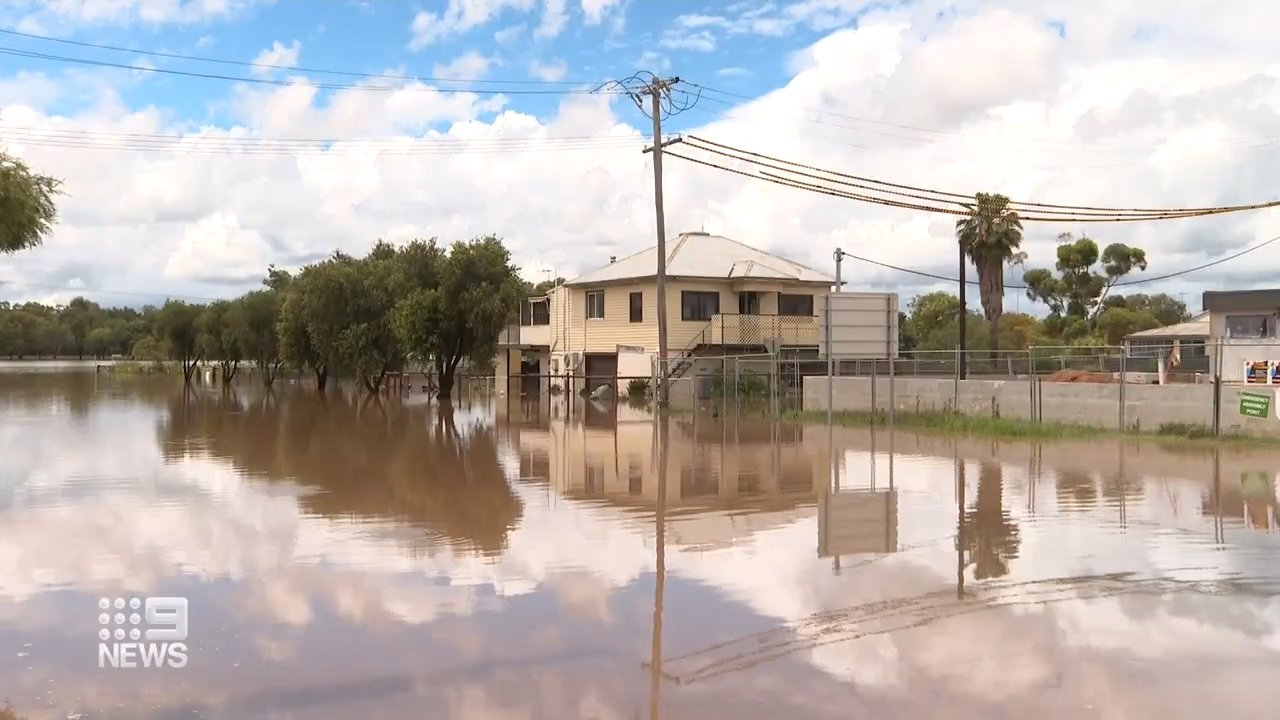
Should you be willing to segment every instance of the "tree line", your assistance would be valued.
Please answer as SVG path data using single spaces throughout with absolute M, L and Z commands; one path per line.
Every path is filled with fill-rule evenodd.
M 449 398 L 460 363 L 469 358 L 484 361 L 493 358 L 499 333 L 524 294 L 524 287 L 501 240 L 491 235 L 443 248 L 436 240 L 416 240 L 400 247 L 380 240 L 365 256 L 356 258 L 341 252 L 292 272 L 270 266 L 262 287 L 235 298 L 201 304 L 172 299 L 158 307 L 106 308 L 80 297 L 61 307 L 0 303 L 0 356 L 103 358 L 122 355 L 140 361 L 176 361 L 188 383 L 201 363 L 217 363 L 223 382 L 233 381 L 242 365 L 255 366 L 264 384 L 271 386 L 284 366 L 311 373 L 322 391 L 332 375 L 354 378 L 370 392 L 378 392 L 388 374 L 414 365 L 434 370 L 439 397 Z

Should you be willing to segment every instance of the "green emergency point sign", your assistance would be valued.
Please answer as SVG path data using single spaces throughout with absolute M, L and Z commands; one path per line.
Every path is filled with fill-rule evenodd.
M 1270 394 L 1258 392 L 1243 391 L 1239 395 L 1239 414 L 1246 417 L 1265 418 L 1269 416 L 1271 409 L 1271 403 L 1272 399 Z

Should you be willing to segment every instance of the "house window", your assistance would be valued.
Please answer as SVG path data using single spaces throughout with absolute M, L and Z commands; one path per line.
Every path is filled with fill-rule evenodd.
M 681 291 L 681 320 L 686 321 L 708 321 L 720 311 L 719 306 L 720 296 L 719 292 L 693 291 Z
M 778 314 L 784 316 L 814 316 L 814 299 L 813 295 L 784 294 L 780 293 L 778 297 Z
M 738 294 L 738 313 L 744 315 L 760 315 L 761 294 L 757 292 L 742 292 Z
M 543 299 L 526 301 L 522 304 L 521 315 L 521 325 L 528 326 L 542 326 L 549 325 L 549 306 L 547 301 Z
M 605 471 L 603 465 L 594 464 L 585 466 L 584 490 L 584 494 L 590 497 L 597 497 L 604 494 Z
M 1270 337 L 1274 329 L 1274 319 L 1268 315 L 1236 315 L 1227 317 L 1227 337 L 1248 339 Z
M 641 464 L 633 460 L 629 463 L 628 480 L 628 493 L 633 496 L 642 494 L 643 486 L 643 469 Z
M 605 315 L 604 291 L 586 292 L 586 319 L 604 319 Z
M 632 292 L 629 296 L 629 319 L 631 323 L 638 323 L 643 322 L 643 292 Z

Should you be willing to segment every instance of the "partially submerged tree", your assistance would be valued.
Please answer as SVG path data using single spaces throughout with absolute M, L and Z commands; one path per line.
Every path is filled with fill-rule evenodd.
M 197 348 L 201 357 L 216 360 L 219 364 L 222 383 L 231 383 L 238 371 L 242 355 L 239 332 L 240 320 L 238 302 L 222 300 L 208 304 L 197 318 Z
M 400 301 L 395 310 L 394 327 L 403 347 L 415 356 L 433 362 L 438 379 L 438 397 L 443 400 L 451 398 L 458 368 L 464 358 L 487 359 L 494 354 L 499 333 L 524 293 L 524 288 L 510 260 L 510 254 L 498 238 L 490 236 L 454 245 L 440 264 L 438 282 L 435 286 L 419 287 Z
M 52 230 L 57 220 L 55 198 L 62 193 L 60 180 L 35 172 L 23 161 L 0 151 L 0 254 L 11 254 L 38 246 Z
M 326 390 L 329 373 L 329 366 L 311 340 L 306 320 L 305 304 L 306 300 L 300 291 L 295 290 L 285 295 L 282 301 L 276 327 L 281 358 L 299 371 L 311 371 L 316 378 L 317 390 L 322 393 Z
M 238 345 L 247 359 L 253 361 L 261 375 L 265 386 L 272 387 L 284 362 L 280 349 L 281 345 L 278 330 L 282 300 L 280 293 L 274 290 L 265 289 L 250 292 L 237 301 L 237 316 L 236 329 Z
M 189 383 L 202 357 L 200 351 L 198 340 L 199 336 L 198 321 L 202 311 L 201 306 L 189 304 L 180 300 L 168 300 L 160 310 L 156 319 L 158 334 L 167 344 L 171 359 L 180 360 L 185 384 Z

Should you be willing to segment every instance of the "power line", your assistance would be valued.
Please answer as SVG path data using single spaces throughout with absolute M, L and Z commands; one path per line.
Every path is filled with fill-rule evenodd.
M 646 139 L 642 136 L 570 136 L 491 138 L 415 138 L 382 140 L 285 138 L 279 139 L 223 137 L 200 135 L 88 132 L 42 128 L 0 127 L 0 140 L 32 147 L 97 150 L 116 152 L 161 153 L 277 157 L 313 154 L 341 154 L 374 153 L 387 156 L 406 156 L 626 149 L 640 146 Z
M 675 157 L 716 169 L 798 189 L 885 206 L 958 216 L 968 216 L 972 196 L 909 186 L 846 174 L 771 157 L 687 135 L 686 142 L 696 148 L 735 160 L 746 161 L 789 174 L 818 180 L 826 183 L 856 187 L 885 195 L 902 196 L 927 203 L 943 203 L 952 207 L 903 201 L 851 192 L 781 176 L 765 171 L 754 173 L 675 153 L 669 153 Z M 1010 202 L 1010 208 L 1027 207 L 1056 211 L 1061 215 L 1037 215 L 1030 213 L 1020 213 L 1021 220 L 1040 222 L 1128 222 L 1187 218 L 1232 213 L 1280 206 L 1280 200 L 1266 203 L 1202 208 L 1115 208 Z M 851 178 L 860 182 L 847 182 L 780 166 L 785 165 L 813 170 L 836 177 Z M 729 148 L 731 152 L 762 158 L 776 164 L 752 160 L 707 145 Z M 870 186 L 866 183 L 887 188 L 902 188 L 915 192 L 902 192 Z M 943 197 L 929 198 L 916 193 L 927 193 Z
M 850 182 L 832 179 L 816 174 L 798 171 L 765 162 L 756 161 L 740 155 L 770 159 L 766 156 L 701 139 L 693 136 L 688 136 L 685 141 L 692 147 L 734 160 L 744 161 L 771 168 L 793 175 L 815 179 L 828 183 L 927 202 L 953 204 L 963 214 L 968 214 L 967 206 L 974 200 L 972 196 L 942 191 L 935 191 L 838 173 L 780 160 L 776 162 L 814 170 L 838 177 L 848 177 L 862 182 Z M 1189 214 L 1197 211 L 1165 210 L 1145 210 L 1127 211 L 1122 209 L 1110 210 L 1103 208 L 1081 207 L 1079 212 L 1073 211 L 1069 215 L 1114 217 L 1119 214 L 1127 215 L 1133 214 L 1152 219 Z M 794 180 L 763 171 L 760 175 L 794 183 Z M 1009 206 L 1016 211 L 1019 207 L 1041 205 L 1036 203 L 1019 203 L 1010 201 Z M 912 209 L 935 210 L 935 207 L 914 205 L 903 205 Z M 903 192 L 885 189 L 885 187 L 900 188 L 919 192 Z M 1077 206 L 1044 206 L 1065 210 L 1072 209 Z M 875 201 L 874 197 L 857 195 L 856 199 Z M 918 193 L 929 193 L 942 197 L 931 197 Z M 708 144 L 729 150 L 704 147 Z M 800 184 L 806 187 L 819 187 L 804 183 Z
M 962 131 L 931 128 L 828 111 L 812 111 L 812 116 L 793 116 L 806 122 L 886 137 L 926 142 L 928 138 L 869 130 L 860 127 L 828 122 L 817 118 L 823 116 L 839 118 L 866 125 L 879 126 L 933 135 L 955 137 L 996 147 L 1013 148 L 1024 147 L 973 136 Z M 1157 149 L 1168 149 L 1168 145 L 1122 148 L 1106 147 L 1101 144 L 1045 138 L 1027 138 L 1025 142 L 1059 146 L 1065 148 L 1084 149 L 1093 152 L 1124 153 L 1151 152 Z M 705 100 L 733 108 L 741 105 L 714 96 L 718 95 L 744 102 L 759 102 L 761 98 L 718 89 L 686 80 L 685 85 L 696 88 L 702 93 Z M 1228 138 L 1222 142 L 1241 145 L 1240 149 L 1255 149 L 1275 145 L 1280 138 L 1275 136 L 1265 136 L 1261 138 Z M 1176 147 L 1201 147 L 1204 145 L 1181 145 Z
M 1118 282 L 1111 287 L 1123 287 L 1146 284 L 1184 276 L 1197 272 L 1231 261 L 1280 241 L 1280 235 L 1260 243 L 1249 247 L 1241 251 L 1213 261 L 1174 272 L 1125 282 Z M 856 255 L 845 251 L 845 256 L 863 262 L 895 271 L 945 282 L 960 284 L 960 279 L 895 265 Z M 1007 284 L 1003 287 L 1007 290 L 1027 290 L 1027 286 Z M 966 280 L 964 284 L 977 286 L 981 283 L 976 280 Z
M 141 72 L 282 87 L 294 86 L 298 84 L 295 80 L 284 80 L 271 78 L 238 76 L 131 65 L 113 62 L 70 57 L 20 50 L 14 48 L 0 47 L 0 55 L 6 55 L 64 63 L 113 68 Z M 439 88 L 422 85 L 393 85 L 389 86 L 310 82 L 309 87 L 326 90 L 350 90 L 364 92 L 391 92 L 414 91 L 441 93 L 469 93 L 485 95 L 578 95 L 602 92 L 606 94 L 621 94 L 610 90 L 570 89 L 493 89 L 466 87 Z
M 141 49 L 71 40 L 22 32 L 8 29 L 0 29 L 0 34 L 4 35 L 85 48 L 162 58 L 265 70 L 275 70 L 300 73 L 399 81 L 413 81 L 425 83 L 454 83 L 465 82 L 477 84 L 545 85 L 582 86 L 582 82 L 563 80 L 556 81 L 542 80 L 506 80 L 488 79 L 462 80 L 451 78 L 420 76 L 406 76 L 315 68 L 233 60 Z
M 1126 162 L 1098 163 L 1023 163 L 1019 157 L 1018 166 L 1026 169 L 1045 170 L 1079 169 L 1092 170 L 1144 167 L 1150 163 L 1148 158 Z M 725 122 L 730 122 L 777 130 L 776 125 L 715 110 L 700 104 L 692 109 L 720 119 Z M 810 133 L 806 134 L 794 133 L 797 135 L 824 144 L 836 145 L 866 151 L 876 151 L 883 148 L 874 145 L 844 141 L 828 135 Z M 1280 150 L 1280 144 L 1272 143 L 1265 143 L 1265 152 L 1271 153 Z M 857 128 L 813 121 L 817 124 L 857 131 Z M 703 96 L 704 100 L 724 103 L 708 96 Z M 737 105 L 730 108 L 730 112 L 743 106 Z
M 969 215 L 969 211 L 910 203 L 837 190 L 810 183 L 788 179 L 768 173 L 753 173 L 695 158 L 668 150 L 668 155 L 690 162 L 726 172 L 783 186 L 829 196 L 885 206 L 961 217 Z M 1101 217 L 1063 216 L 1035 216 L 1019 215 L 1023 221 L 1080 223 L 1087 222 L 1131 222 L 1198 217 L 1231 212 L 1235 210 L 1217 210 L 1219 211 L 1183 214 Z M 1256 207 L 1270 207 L 1279 203 L 1272 203 Z

